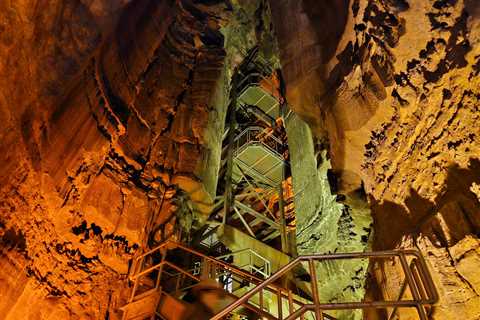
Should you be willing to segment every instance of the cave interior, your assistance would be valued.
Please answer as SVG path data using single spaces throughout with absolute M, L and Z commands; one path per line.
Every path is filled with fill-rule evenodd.
M 57 0 L 0 1 L 0 139 L 0 320 L 104 319 L 109 320 L 266 319 L 351 320 L 480 320 L 480 1 L 471 0 Z

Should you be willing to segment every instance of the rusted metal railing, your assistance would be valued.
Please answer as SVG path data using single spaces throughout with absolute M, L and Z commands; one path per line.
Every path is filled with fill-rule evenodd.
M 241 283 L 242 287 L 246 282 L 259 287 L 265 280 L 220 260 L 203 254 L 176 242 L 172 241 L 166 241 L 157 247 L 135 258 L 132 267 L 132 272 L 129 278 L 133 283 L 132 291 L 130 296 L 129 303 L 140 299 L 152 291 L 162 291 L 162 274 L 168 274 L 165 268 L 173 269 L 177 275 L 190 279 L 196 282 L 201 281 L 201 276 L 194 274 L 193 269 L 187 270 L 167 260 L 167 251 L 175 249 L 178 249 L 202 259 L 202 274 L 208 273 L 210 277 L 218 275 L 217 271 L 226 272 L 238 278 L 237 282 Z M 263 290 L 271 296 L 275 296 L 289 301 L 296 309 L 303 308 L 304 302 L 294 297 L 291 291 L 272 283 L 263 286 Z M 267 319 L 276 320 L 277 318 L 269 312 L 261 298 L 259 303 L 242 302 L 240 306 L 246 308 Z M 156 272 L 154 281 L 155 285 L 149 291 L 138 294 L 140 279 L 147 276 L 151 275 Z M 160 262 L 148 266 L 144 264 L 146 258 L 158 253 L 161 257 Z M 335 318 L 324 314 L 326 319 L 336 320 Z M 181 288 L 184 290 L 188 288 Z
M 397 308 L 412 307 L 416 309 L 421 320 L 428 320 L 428 318 L 425 307 L 435 304 L 438 300 L 438 294 L 432 280 L 424 259 L 419 252 L 412 250 L 396 250 L 394 251 L 387 251 L 363 253 L 349 253 L 318 255 L 311 255 L 301 256 L 292 261 L 280 269 L 271 277 L 251 290 L 212 318 L 210 320 L 220 320 L 229 315 L 256 295 L 263 296 L 263 290 L 303 263 L 307 263 L 310 271 L 310 280 L 312 291 L 312 301 L 309 303 L 305 303 L 297 308 L 293 308 L 289 305 L 289 315 L 284 318 L 282 297 L 278 297 L 278 313 L 276 319 L 283 319 L 287 320 L 296 319 L 304 319 L 306 312 L 314 312 L 316 320 L 326 319 L 325 311 L 332 310 L 343 310 L 377 308 L 386 308 L 390 307 Z M 369 301 L 353 302 L 321 303 L 320 300 L 316 273 L 315 262 L 333 260 L 356 259 L 366 259 L 378 259 L 399 258 L 405 277 L 413 299 L 402 300 L 403 292 L 397 301 Z M 411 258 L 411 265 L 408 264 L 407 258 Z M 288 290 L 287 295 L 287 299 L 292 295 Z

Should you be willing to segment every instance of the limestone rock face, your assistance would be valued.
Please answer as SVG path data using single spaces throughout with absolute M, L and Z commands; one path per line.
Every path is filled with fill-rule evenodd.
M 475 272 L 479 267 L 478 255 L 480 204 L 475 193 L 480 177 L 479 159 L 480 75 L 480 3 L 476 1 L 372 1 L 366 0 L 318 2 L 317 1 L 271 1 L 289 102 L 294 110 L 309 122 L 318 137 L 328 142 L 333 167 L 339 180 L 340 192 L 348 195 L 363 185 L 368 195 L 374 218 L 375 249 L 417 246 L 427 257 L 441 295 L 441 303 L 432 313 L 433 319 L 478 319 L 480 303 Z M 395 269 L 385 268 L 394 277 Z
M 309 126 L 296 115 L 292 114 L 286 120 L 286 130 L 289 144 L 290 160 L 290 168 L 293 179 L 293 189 L 297 191 L 295 197 L 296 231 L 296 248 L 299 255 L 318 254 L 325 254 L 335 252 L 360 252 L 368 250 L 370 246 L 371 224 L 371 213 L 365 200 L 349 201 L 345 203 L 338 201 L 341 195 L 332 194 L 335 190 L 330 184 L 328 171 L 332 168 L 326 156 L 326 150 L 317 151 Z M 326 261 L 316 264 L 316 270 L 319 294 L 323 303 L 331 301 L 344 302 L 352 302 L 361 301 L 365 294 L 365 284 L 369 261 L 351 260 L 336 261 Z M 362 319 L 362 314 L 360 310 L 332 312 L 333 316 L 340 319 Z
M 477 319 L 480 312 L 480 238 L 480 125 L 480 3 L 476 0 L 269 0 L 274 19 L 257 26 L 248 16 L 251 11 L 262 14 L 266 1 L 176 0 L 21 0 L 0 2 L 0 265 L 0 319 L 116 319 L 115 310 L 125 302 L 128 261 L 138 247 L 179 234 L 177 226 L 189 227 L 197 217 L 208 211 L 215 191 L 228 78 L 232 68 L 241 58 L 234 46 L 250 49 L 261 38 L 263 55 L 277 64 L 271 32 L 259 32 L 275 27 L 288 101 L 292 109 L 309 124 L 317 140 L 328 146 L 330 162 L 338 181 L 338 191 L 351 203 L 360 202 L 358 192 L 365 190 L 374 218 L 375 248 L 419 247 L 426 257 L 441 295 L 441 304 L 432 310 L 432 319 Z M 384 265 L 387 281 L 372 294 L 395 296 L 398 290 L 396 268 Z M 334 225 L 331 233 L 348 240 L 344 228 Z M 238 6 L 235 19 L 229 19 L 232 3 Z M 348 213 L 335 220 L 349 226 Z M 336 211 L 340 206 L 328 197 Z M 400 319 L 410 319 L 407 312 Z
M 175 220 L 185 218 L 176 213 L 180 197 L 193 210 L 186 219 L 191 223 L 195 216 L 206 212 L 213 200 L 216 182 L 202 183 L 205 171 L 221 159 L 213 153 L 205 135 L 222 135 L 221 131 L 212 133 L 217 121 L 212 115 L 218 113 L 209 96 L 215 89 L 222 70 L 225 53 L 221 25 L 228 14 L 228 6 L 220 2 L 199 4 L 195 1 L 114 1 L 106 0 L 84 1 L 26 1 L 0 3 L 0 70 L 1 148 L 0 163 L 0 264 L 5 271 L 0 277 L 0 319 L 115 319 L 129 292 L 125 281 L 129 266 L 128 262 L 138 247 L 176 235 Z

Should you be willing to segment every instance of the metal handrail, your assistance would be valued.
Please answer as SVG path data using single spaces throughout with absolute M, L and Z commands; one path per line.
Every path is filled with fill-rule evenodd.
M 143 254 L 139 256 L 135 259 L 136 263 L 142 263 L 147 256 L 163 249 L 174 249 L 178 248 L 202 258 L 207 261 L 222 267 L 233 274 L 256 285 L 263 284 L 262 288 L 271 294 L 277 296 L 277 299 L 288 299 L 290 305 L 294 305 L 299 309 L 306 310 L 306 304 L 293 296 L 291 291 L 272 283 L 265 284 L 265 280 L 259 278 L 251 274 L 214 258 L 205 255 L 171 240 L 167 241 Z M 165 260 L 166 256 L 165 251 L 162 254 L 162 261 L 144 270 L 143 269 L 129 277 L 134 283 L 129 302 L 133 301 L 137 298 L 136 293 L 139 283 L 139 278 L 151 272 L 159 270 L 155 282 L 155 286 L 152 290 L 160 290 L 161 275 L 163 271 L 163 267 L 167 266 L 186 276 L 199 282 L 200 278 L 184 270 L 180 267 L 170 262 Z M 270 320 L 277 320 L 274 316 L 264 311 L 263 298 L 263 292 L 257 307 L 249 302 L 242 302 L 239 306 L 245 307 Z M 326 314 L 322 315 L 327 319 L 335 320 L 335 318 Z
M 152 267 L 151 270 L 146 270 L 140 273 L 143 275 L 148 273 L 154 270 L 161 270 L 164 266 L 168 266 L 176 270 L 180 273 L 196 281 L 200 281 L 201 279 L 183 270 L 179 267 L 172 263 L 167 261 L 162 261 L 162 262 Z M 272 320 L 276 320 L 275 318 L 266 312 L 260 309 L 248 302 L 241 305 L 267 319 Z M 229 293 L 225 293 L 228 295 L 236 299 L 239 298 Z M 135 296 L 132 294 L 130 301 L 131 302 L 134 300 Z M 158 289 L 158 280 L 157 285 L 154 289 Z
M 265 258 L 252 249 L 250 248 L 246 248 L 241 250 L 233 252 L 232 253 L 216 257 L 216 259 L 224 259 L 224 258 L 240 256 L 241 254 L 248 253 L 250 254 L 249 262 L 250 262 L 247 266 L 261 274 L 265 279 L 269 277 L 271 273 L 270 261 Z M 254 264 L 252 260 L 252 255 L 263 261 L 263 271 L 257 268 Z
M 261 284 L 264 280 L 252 274 L 242 270 L 224 262 L 208 256 L 194 250 L 176 242 L 171 240 L 168 240 L 138 257 L 134 260 L 137 264 L 147 256 L 161 250 L 169 247 L 172 248 L 177 248 L 183 250 L 222 267 L 226 270 L 245 280 L 249 281 L 257 285 Z M 155 270 L 161 270 L 160 266 L 163 262 L 163 258 L 161 262 L 153 266 L 130 276 L 129 279 L 137 284 L 139 277 Z M 284 297 L 288 297 L 288 290 L 285 289 L 275 284 L 271 283 L 265 289 L 270 292 L 275 294 L 280 293 Z M 292 300 L 298 305 L 303 305 L 304 303 L 296 299 Z M 180 268 L 177 265 L 174 269 Z M 134 289 L 135 291 L 135 284 Z
M 236 153 L 237 153 L 246 146 L 252 144 L 259 143 L 266 147 L 280 157 L 282 157 L 281 152 L 281 147 L 283 147 L 283 142 L 278 138 L 272 134 L 266 136 L 266 138 L 273 142 L 275 146 L 275 148 L 267 144 L 256 137 L 256 135 L 252 135 L 252 132 L 264 133 L 265 129 L 257 126 L 252 126 L 246 128 L 239 134 L 235 138 L 234 142 L 236 145 Z M 241 140 L 246 136 L 246 141 Z
M 228 306 L 218 314 L 211 318 L 211 320 L 219 320 L 231 313 L 237 308 L 248 301 L 257 293 L 261 295 L 263 289 L 279 279 L 298 265 L 303 262 L 308 262 L 311 275 L 311 283 L 313 290 L 313 303 L 304 305 L 289 315 L 286 320 L 296 319 L 304 314 L 308 311 L 314 311 L 317 320 L 324 319 L 323 310 L 338 310 L 393 307 L 416 307 L 421 320 L 427 320 L 425 305 L 434 305 L 438 300 L 438 294 L 423 257 L 418 251 L 412 250 L 393 250 L 391 251 L 386 251 L 363 253 L 348 253 L 300 256 L 280 269 L 271 277 Z M 315 272 L 314 261 L 366 258 L 389 258 L 392 257 L 399 257 L 409 286 L 413 296 L 413 300 L 381 301 L 354 302 L 340 303 L 328 303 L 324 304 L 320 303 L 317 285 L 317 278 Z M 418 272 L 416 277 L 406 262 L 406 256 L 414 256 L 413 260 Z M 279 301 L 279 312 L 281 309 L 281 298 Z

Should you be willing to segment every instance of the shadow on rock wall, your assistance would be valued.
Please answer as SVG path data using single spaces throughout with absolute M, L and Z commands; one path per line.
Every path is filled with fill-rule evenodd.
M 348 13 L 349 11 L 348 6 L 350 1 L 348 0 L 323 1 L 311 0 L 303 0 L 303 6 L 304 10 L 310 18 L 311 22 L 314 26 L 314 30 L 317 30 L 318 43 L 322 44 L 322 57 L 323 63 L 327 63 L 332 58 L 336 51 L 339 42 L 344 32 L 347 23 Z
M 410 195 L 405 201 L 405 206 L 389 201 L 380 202 L 370 197 L 370 201 L 375 224 L 375 230 L 376 234 L 374 244 L 376 250 L 392 249 L 400 245 L 403 237 L 407 235 L 416 235 L 420 233 L 430 238 L 433 243 L 444 247 L 450 245 L 446 240 L 454 236 L 453 240 L 459 240 L 468 234 L 480 234 L 480 209 L 479 200 L 470 189 L 473 183 L 480 183 L 480 160 L 474 158 L 468 168 L 461 168 L 457 165 L 451 166 L 448 171 L 443 190 L 435 198 L 434 202 L 424 198 L 415 190 L 411 189 Z

